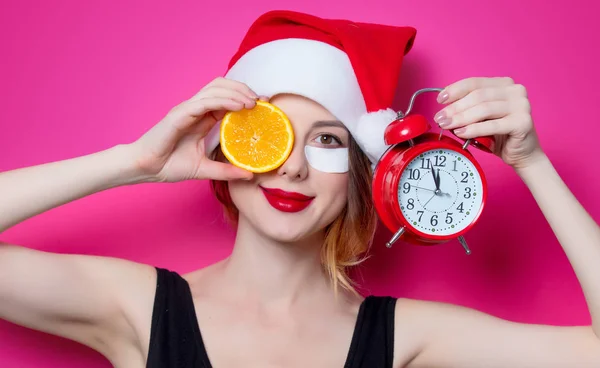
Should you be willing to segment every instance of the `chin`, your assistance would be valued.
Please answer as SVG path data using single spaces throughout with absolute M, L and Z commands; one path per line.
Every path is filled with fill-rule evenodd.
M 300 211 L 290 212 L 276 208 L 270 205 L 266 199 L 258 197 L 256 203 L 246 211 L 240 207 L 240 215 L 245 217 L 244 220 L 258 232 L 263 234 L 264 236 L 277 242 L 288 243 L 298 242 L 310 237 L 323 230 L 328 224 L 328 222 L 322 222 L 316 207 L 316 203 L 312 203 Z
M 239 212 L 240 218 L 240 225 L 252 227 L 257 232 L 270 239 L 284 243 L 294 243 L 313 237 L 322 232 L 342 211 L 345 201 L 333 200 L 328 200 L 327 196 L 316 195 L 309 200 L 303 198 L 299 200 L 283 200 L 277 196 L 269 195 L 262 187 L 256 185 L 234 188 L 230 188 L 231 197 Z

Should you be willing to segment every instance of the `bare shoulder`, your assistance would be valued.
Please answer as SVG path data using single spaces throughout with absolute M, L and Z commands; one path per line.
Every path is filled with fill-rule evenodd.
M 157 272 L 154 266 L 138 262 L 113 257 L 82 255 L 72 255 L 72 261 L 81 270 L 80 274 L 87 284 L 100 293 L 100 297 L 104 297 L 112 303 L 105 315 L 107 319 L 99 322 L 108 327 L 106 338 L 108 342 L 107 349 L 110 353 L 104 355 L 112 360 L 132 362 L 132 355 L 144 360 L 148 353 L 152 317 L 157 280 Z M 100 302 L 91 296 L 91 301 Z
M 406 367 L 412 360 L 416 358 L 423 349 L 424 337 L 425 332 L 421 323 L 422 308 L 428 303 L 423 301 L 405 298 L 398 298 L 396 303 L 395 310 L 394 339 L 394 360 L 393 367 Z
M 112 284 L 116 293 L 115 297 L 130 328 L 133 330 L 135 341 L 141 344 L 139 347 L 142 352 L 147 353 L 147 348 L 149 341 L 151 324 L 157 280 L 157 275 L 156 268 L 150 265 L 121 259 L 111 258 L 106 259 L 107 266 L 115 272 L 108 282 Z
M 105 256 L 54 253 L 41 251 L 10 244 L 2 243 L 0 247 L 0 298 L 7 303 L 0 303 L 0 317 L 22 326 L 74 340 L 90 347 L 112 360 L 116 359 L 123 350 L 122 346 L 144 346 L 141 342 L 148 338 L 155 289 L 156 275 L 154 267 L 136 262 Z
M 555 326 L 516 322 L 502 319 L 478 310 L 463 306 L 440 302 L 408 299 L 399 299 L 396 306 L 395 337 L 395 351 L 399 351 L 393 367 L 421 368 L 426 367 L 459 367 L 463 368 L 488 367 L 564 367 L 568 366 L 587 367 L 597 367 L 600 362 L 600 342 L 590 326 Z
M 420 367 L 420 361 L 430 345 L 432 338 L 440 334 L 440 326 L 446 326 L 452 323 L 453 330 L 460 329 L 460 324 L 469 320 L 469 316 L 480 313 L 470 309 L 456 305 L 441 302 L 404 298 L 399 298 L 396 303 L 395 328 L 395 343 L 394 341 L 395 356 L 394 367 Z

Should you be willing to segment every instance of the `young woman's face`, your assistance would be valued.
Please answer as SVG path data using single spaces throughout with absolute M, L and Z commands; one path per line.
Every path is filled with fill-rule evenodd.
M 287 94 L 276 96 L 269 101 L 284 111 L 291 121 L 295 137 L 293 150 L 284 164 L 272 172 L 255 175 L 252 181 L 233 181 L 229 183 L 229 190 L 233 202 L 239 211 L 240 219 L 268 237 L 285 242 L 296 241 L 321 231 L 340 214 L 347 202 L 348 172 L 333 172 L 332 168 L 340 167 L 340 156 L 348 146 L 350 135 L 342 123 L 318 103 L 300 96 Z M 313 154 L 307 161 L 307 151 Z M 331 157 L 338 156 L 337 161 Z

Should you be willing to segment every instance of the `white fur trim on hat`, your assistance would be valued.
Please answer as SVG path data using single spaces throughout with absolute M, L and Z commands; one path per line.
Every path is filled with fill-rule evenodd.
M 383 142 L 383 133 L 385 126 L 395 119 L 395 112 L 386 110 L 368 114 L 363 95 L 348 55 L 339 49 L 326 43 L 305 39 L 281 39 L 257 46 L 243 55 L 231 68 L 224 77 L 247 84 L 256 94 L 270 97 L 283 93 L 297 94 L 318 102 L 342 122 L 369 157 L 374 164 L 386 148 Z M 206 139 L 206 149 L 209 153 L 219 144 L 219 122 L 211 131 Z

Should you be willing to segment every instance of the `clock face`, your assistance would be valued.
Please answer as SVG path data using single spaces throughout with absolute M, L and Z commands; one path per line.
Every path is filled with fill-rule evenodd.
M 437 149 L 424 152 L 412 160 L 406 167 L 401 176 L 398 189 L 398 198 L 401 211 L 406 220 L 416 229 L 426 234 L 440 236 L 452 235 L 463 230 L 472 223 L 477 216 L 482 205 L 483 184 L 482 179 L 473 163 L 465 156 L 458 152 L 447 149 Z

